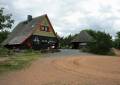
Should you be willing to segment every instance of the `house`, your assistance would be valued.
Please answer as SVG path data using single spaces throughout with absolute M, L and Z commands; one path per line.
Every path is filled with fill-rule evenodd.
M 95 41 L 94 40 L 91 35 L 90 35 L 84 30 L 82 31 L 71 41 L 72 47 L 73 49 L 77 49 L 82 48 L 87 46 L 87 43 L 91 42 Z
M 56 34 L 49 19 L 47 15 L 46 14 L 41 16 L 33 18 L 32 17 L 31 15 L 28 15 L 27 20 L 24 21 L 19 23 L 14 29 L 5 41 L 2 43 L 5 47 L 10 48 L 18 48 L 23 49 L 27 48 L 38 49 L 46 49 L 50 47 L 58 48 L 58 39 Z

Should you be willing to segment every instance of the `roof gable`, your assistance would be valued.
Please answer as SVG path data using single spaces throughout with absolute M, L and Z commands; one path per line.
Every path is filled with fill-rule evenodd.
M 82 31 L 71 41 L 74 42 L 92 42 L 94 40 L 92 36 L 87 33 L 87 32 L 83 30 L 84 31 Z
M 51 23 L 50 23 L 48 18 L 47 17 L 47 16 L 43 17 L 42 16 L 41 22 L 39 22 L 37 26 L 35 32 L 34 30 L 33 35 L 47 36 L 50 37 L 56 37 L 56 35 L 52 26 L 51 27 Z M 49 31 L 43 31 L 42 28 L 43 26 L 47 26 L 48 30 Z
M 2 44 L 3 45 L 9 44 L 7 45 L 16 44 L 20 44 L 26 40 L 31 34 L 32 36 L 32 33 L 36 30 L 37 24 L 37 23 L 41 22 L 44 17 L 47 17 L 48 18 L 46 14 L 35 18 L 34 18 L 30 21 L 29 22 L 25 21 L 21 22 L 16 26 L 8 37 Z M 55 32 L 54 33 L 55 35 Z

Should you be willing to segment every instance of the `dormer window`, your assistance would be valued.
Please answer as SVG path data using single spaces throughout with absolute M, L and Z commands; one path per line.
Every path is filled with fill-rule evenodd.
M 45 31 L 48 32 L 49 31 L 49 27 L 47 26 L 41 26 L 41 31 Z

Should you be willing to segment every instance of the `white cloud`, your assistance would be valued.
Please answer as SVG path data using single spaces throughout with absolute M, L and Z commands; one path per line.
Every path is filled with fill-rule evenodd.
M 84 17 L 84 15 L 83 15 L 78 11 L 74 12 L 68 12 L 64 17 L 63 15 L 63 19 L 62 17 L 63 21 L 67 22 L 69 24 L 74 24 L 74 25 L 78 23 L 80 23 L 80 18 Z
M 7 11 L 8 12 L 13 14 L 13 17 L 16 21 L 15 25 L 22 20 L 25 20 L 27 15 L 29 14 L 33 15 L 33 17 L 39 16 L 43 14 L 48 14 L 49 17 L 51 21 L 56 32 L 58 32 L 58 34 L 62 36 L 65 35 L 65 36 L 71 33 L 72 34 L 77 33 L 81 30 L 87 28 L 91 28 L 97 30 L 104 30 L 114 36 L 117 31 L 120 31 L 120 5 L 119 7 L 120 1 L 118 0 L 75 0 L 36 0 L 1 0 L 0 3 L 0 5 L 5 7 Z
M 116 20 L 114 24 L 114 28 L 116 31 L 120 31 L 120 20 Z M 117 26 L 117 27 L 116 28 L 116 26 Z

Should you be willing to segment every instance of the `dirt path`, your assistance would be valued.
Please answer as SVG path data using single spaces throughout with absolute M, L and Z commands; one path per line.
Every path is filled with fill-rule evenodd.
M 9 73 L 8 75 L 4 75 L 0 77 L 0 85 L 120 85 L 120 57 L 101 56 L 93 55 L 82 53 L 72 50 L 64 50 L 60 53 L 49 54 L 49 57 L 41 58 L 33 63 L 29 68 L 24 69 L 20 71 L 14 72 Z M 48 56 L 47 54 L 46 56 Z

